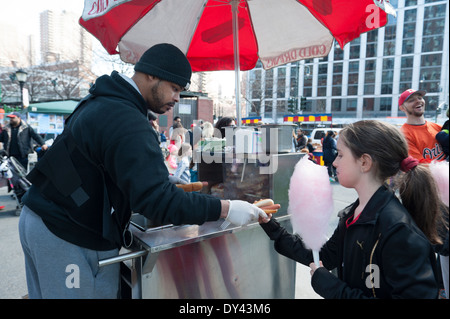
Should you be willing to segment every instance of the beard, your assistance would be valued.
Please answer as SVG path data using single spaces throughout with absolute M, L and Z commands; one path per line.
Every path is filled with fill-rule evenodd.
M 170 109 L 174 107 L 175 103 L 173 102 L 164 102 L 163 94 L 161 93 L 160 86 L 161 81 L 157 81 L 151 89 L 152 98 L 150 102 L 147 103 L 149 109 L 155 113 L 159 114 L 163 114 L 170 110 Z
M 418 109 L 412 107 L 410 108 L 405 107 L 405 109 L 408 115 L 412 115 L 416 117 L 421 117 L 424 113 L 424 108 L 423 106 L 420 110 L 416 110 Z

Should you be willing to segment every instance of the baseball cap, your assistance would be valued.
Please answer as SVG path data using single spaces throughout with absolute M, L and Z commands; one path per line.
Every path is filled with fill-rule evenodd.
M 13 112 L 9 114 L 6 116 L 10 118 L 17 117 L 21 118 L 21 114 L 18 112 Z
M 420 90 L 419 90 L 410 89 L 406 90 L 400 95 L 399 100 L 399 106 L 401 106 L 412 94 L 417 93 L 422 94 L 420 95 L 424 96 L 426 95 L 426 91 Z

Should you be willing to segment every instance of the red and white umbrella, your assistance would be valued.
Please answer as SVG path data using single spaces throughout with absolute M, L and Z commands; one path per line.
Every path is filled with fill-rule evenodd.
M 79 23 L 99 40 L 109 54 L 120 54 L 121 60 L 134 64 L 147 49 L 156 43 L 172 43 L 186 53 L 194 71 L 235 70 L 237 84 L 239 77 L 239 70 L 249 70 L 255 67 L 259 58 L 266 69 L 299 60 L 325 56 L 329 53 L 334 39 L 343 47 L 347 43 L 368 31 L 385 25 L 387 21 L 387 13 L 381 9 L 388 1 L 376 0 L 182 0 L 85 0 L 85 6 Z M 236 92 L 237 104 L 239 100 Z

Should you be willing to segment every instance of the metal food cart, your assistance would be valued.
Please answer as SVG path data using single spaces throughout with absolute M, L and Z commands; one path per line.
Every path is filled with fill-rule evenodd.
M 185 225 L 177 226 L 171 225 L 152 227 L 151 222 L 141 215 L 133 215 L 130 229 L 134 238 L 133 247 L 122 251 L 118 257 L 100 261 L 101 267 L 116 262 L 121 262 L 122 296 L 126 298 L 294 298 L 295 290 L 295 262 L 277 253 L 268 237 L 257 222 L 243 227 L 228 226 L 224 231 L 220 226 L 224 221 L 207 222 L 202 225 Z M 281 208 L 276 215 L 277 220 L 289 231 L 293 231 L 287 214 L 289 181 L 296 163 L 305 154 L 297 153 L 284 154 L 270 154 L 269 163 L 276 163 L 272 171 L 261 170 L 269 165 L 258 160 L 255 154 L 245 154 L 222 163 L 223 184 L 221 196 L 225 198 L 246 200 L 250 202 L 262 198 L 271 198 L 277 203 L 281 204 Z M 199 165 L 199 175 L 201 180 L 208 180 L 207 176 L 203 176 Z M 215 154 L 220 158 L 224 158 L 224 154 Z

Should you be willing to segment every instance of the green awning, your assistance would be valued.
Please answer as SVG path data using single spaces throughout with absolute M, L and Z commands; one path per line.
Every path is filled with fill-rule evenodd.
M 28 112 L 33 113 L 59 114 L 71 114 L 79 102 L 80 101 L 68 100 L 63 101 L 56 101 L 50 102 L 36 103 L 30 104 L 28 108 Z

